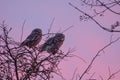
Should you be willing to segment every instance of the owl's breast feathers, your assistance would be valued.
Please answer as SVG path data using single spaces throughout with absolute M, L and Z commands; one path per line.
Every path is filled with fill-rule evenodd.
M 41 41 L 42 37 L 42 33 L 40 29 L 34 29 L 30 35 L 22 42 L 20 46 L 24 46 L 25 45 L 29 47 L 30 48 L 34 47 Z
M 64 39 L 64 36 L 55 36 L 50 38 L 42 45 L 41 49 L 41 53 L 43 51 L 47 51 L 48 53 L 52 53 L 53 54 L 57 53 L 59 49 L 63 43 Z

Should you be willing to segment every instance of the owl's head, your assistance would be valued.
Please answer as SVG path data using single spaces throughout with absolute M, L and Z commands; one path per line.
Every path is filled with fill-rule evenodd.
M 54 36 L 57 38 L 63 40 L 65 39 L 65 35 L 62 33 L 58 33 Z
M 42 30 L 38 28 L 37 28 L 32 31 L 33 35 L 34 33 L 41 34 L 42 34 Z

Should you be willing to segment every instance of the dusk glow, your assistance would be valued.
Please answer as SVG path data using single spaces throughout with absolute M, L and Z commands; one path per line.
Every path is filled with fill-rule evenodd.
M 54 32 L 54 33 L 62 31 L 66 29 L 71 26 L 74 26 L 68 30 L 64 33 L 66 38 L 65 39 L 64 43 L 61 48 L 64 52 L 68 52 L 69 48 L 73 48 L 76 50 L 71 54 L 73 54 L 79 57 L 68 57 L 63 60 L 59 65 L 60 71 L 61 72 L 63 77 L 67 80 L 71 80 L 75 70 L 76 70 L 76 74 L 78 78 L 78 74 L 81 75 L 88 65 L 93 57 L 95 56 L 97 52 L 110 42 L 111 36 L 112 34 L 113 36 L 113 40 L 117 39 L 120 35 L 120 33 L 111 33 L 104 30 L 99 27 L 96 23 L 89 19 L 88 21 L 80 21 L 79 16 L 84 15 L 72 7 L 67 3 L 71 2 L 72 3 L 79 8 L 82 9 L 80 5 L 80 0 L 0 0 L 0 24 L 5 19 L 5 23 L 9 25 L 8 27 L 12 27 L 12 32 L 9 34 L 18 42 L 20 42 L 21 33 L 22 29 L 22 25 L 25 19 L 27 21 L 26 22 L 24 26 L 24 29 L 22 41 L 30 34 L 33 29 L 38 28 L 42 29 L 44 35 L 45 34 L 47 33 L 53 18 L 55 18 L 55 20 L 52 26 L 51 33 Z M 96 74 L 92 77 L 98 79 L 96 80 L 101 80 L 100 77 L 101 76 L 106 80 L 109 75 L 109 72 L 108 67 L 110 67 L 111 71 L 111 73 L 113 73 L 120 69 L 120 40 L 119 40 L 104 50 L 96 60 L 95 60 L 89 73 L 91 75 L 86 74 L 83 80 L 87 80 L 94 72 Z M 110 28 L 111 24 L 115 22 L 116 21 L 120 21 L 120 16 L 113 14 L 109 11 L 108 11 L 101 17 L 96 17 L 95 19 L 99 21 L 102 25 L 108 28 Z M 120 73 L 116 75 L 114 79 L 110 79 L 113 80 L 120 80 Z M 51 80 L 61 80 L 61 78 L 57 76 L 53 76 L 55 77 Z M 88 8 L 83 9 L 84 11 L 88 12 L 92 11 Z M 120 12 L 120 8 L 114 7 L 115 11 L 119 10 Z M 81 60 L 80 58 L 85 59 L 86 63 Z

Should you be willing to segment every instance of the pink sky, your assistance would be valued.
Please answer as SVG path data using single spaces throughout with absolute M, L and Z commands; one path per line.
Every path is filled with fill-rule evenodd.
M 25 19 L 26 19 L 26 23 L 24 29 L 24 34 L 23 39 L 25 39 L 28 34 L 35 28 L 41 28 L 43 31 L 43 33 L 47 33 L 47 31 L 53 18 L 55 17 L 55 21 L 53 25 L 51 33 L 52 32 L 56 32 L 60 30 L 61 29 L 63 30 L 72 25 L 74 25 L 75 26 L 68 31 L 66 33 L 65 31 L 66 39 L 61 49 L 66 52 L 69 48 L 75 48 L 76 50 L 73 54 L 77 55 L 77 56 L 81 57 L 87 61 L 87 63 L 86 64 L 79 59 L 75 58 L 66 58 L 60 65 L 61 71 L 66 79 L 69 80 L 73 77 L 70 76 L 72 76 L 75 69 L 78 68 L 78 69 L 77 73 L 81 74 L 82 70 L 83 72 L 84 70 L 90 61 L 92 57 L 96 54 L 98 50 L 105 46 L 109 41 L 110 37 L 112 34 L 103 30 L 97 26 L 94 22 L 90 21 L 86 22 L 80 22 L 79 18 L 80 14 L 80 13 L 69 5 L 68 6 L 68 2 L 71 2 L 77 6 L 81 7 L 80 6 L 80 1 L 78 0 L 30 0 L 0 0 L 0 22 L 4 20 L 5 20 L 8 25 L 13 28 L 13 32 L 11 34 L 14 38 L 15 40 L 20 41 L 21 29 L 22 24 Z M 100 75 L 106 78 L 108 71 L 108 66 L 110 66 L 113 72 L 119 69 L 120 69 L 120 57 L 119 59 L 120 53 L 120 45 L 119 47 L 120 42 L 119 41 L 117 42 L 105 50 L 105 53 L 101 54 L 101 56 L 97 58 L 90 73 L 96 72 L 96 75 L 98 79 L 98 80 L 101 78 L 98 78 L 99 76 Z M 120 18 L 119 16 L 113 15 L 109 12 L 106 13 L 104 18 L 99 18 L 97 19 L 106 26 L 110 26 L 110 23 L 114 23 L 115 20 L 119 20 Z M 118 77 L 120 80 L 120 73 L 119 76 L 112 80 L 118 80 Z M 116 38 L 120 35 L 118 34 L 114 34 L 114 37 Z

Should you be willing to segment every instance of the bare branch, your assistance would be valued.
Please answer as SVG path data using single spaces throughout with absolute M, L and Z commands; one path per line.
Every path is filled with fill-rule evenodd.
M 99 3 L 107 9 L 115 14 L 120 15 L 120 13 L 116 12 L 111 9 L 109 8 L 111 7 L 109 7 L 99 0 L 97 0 Z
M 22 30 L 20 42 L 22 42 L 23 33 L 25 22 L 26 24 L 26 20 L 25 19 L 22 25 Z
M 119 72 L 120 74 L 120 69 L 117 71 L 113 73 L 111 73 L 110 67 L 108 67 L 109 71 L 109 77 L 105 80 L 109 80 L 113 78 L 114 78 L 114 76 L 118 74 Z
M 120 32 L 120 30 L 115 30 L 109 29 L 104 27 L 91 16 L 78 8 L 71 3 L 68 4 L 80 12 L 87 16 L 92 20 L 101 28 L 106 31 L 111 32 Z
M 52 28 L 53 22 L 54 24 L 55 17 L 54 17 L 50 25 L 50 28 L 48 30 L 48 34 L 49 34 Z
M 79 79 L 80 80 L 81 80 L 91 67 L 94 62 L 98 56 L 99 56 L 101 52 L 113 44 L 119 40 L 120 40 L 120 37 L 116 39 L 117 40 L 112 41 L 105 46 L 97 52 L 97 53 L 92 59 L 90 63 L 83 73 L 82 74 Z
M 51 79 L 53 74 L 55 74 L 65 80 L 65 79 L 60 72 L 59 68 L 58 67 L 59 63 L 65 58 L 70 56 L 68 55 L 73 51 L 71 50 L 67 50 L 69 51 L 65 53 L 60 50 L 54 55 L 50 53 L 46 53 L 42 54 L 39 49 L 40 49 L 39 46 L 32 49 L 29 48 L 25 46 L 21 47 L 19 47 L 19 44 L 10 37 L 9 36 L 9 31 L 10 33 L 11 29 L 9 29 L 5 23 L 4 21 L 1 25 L 0 23 L 0 30 L 4 33 L 0 34 L 0 79 L 9 80 L 38 80 L 36 79 L 45 80 L 49 80 Z
M 73 27 L 74 26 L 71 26 L 66 29 L 61 32 L 63 33 Z
M 75 74 L 76 74 L 77 68 L 74 70 L 74 72 L 71 80 L 74 80 Z

